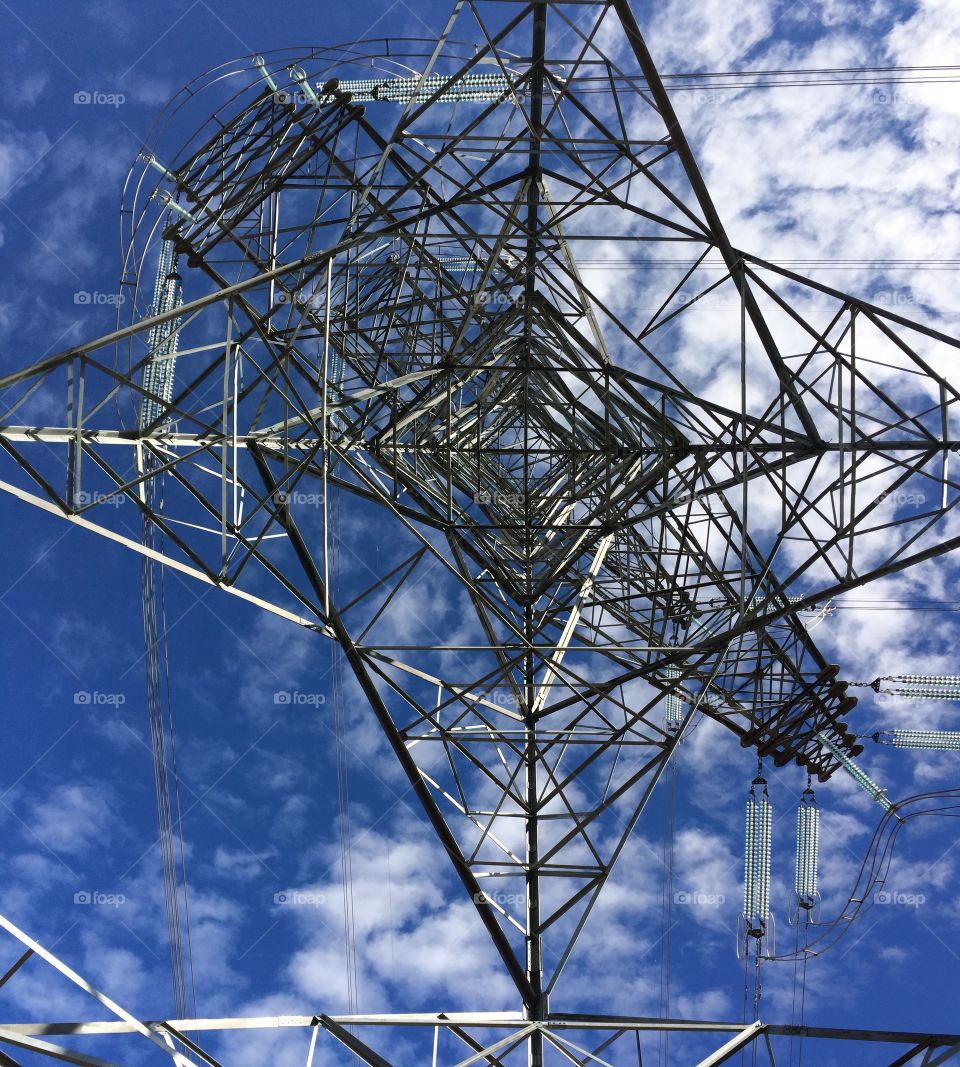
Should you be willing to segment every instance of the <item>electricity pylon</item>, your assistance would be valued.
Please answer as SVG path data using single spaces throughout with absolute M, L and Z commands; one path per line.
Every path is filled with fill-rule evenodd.
M 859 747 L 845 720 L 856 703 L 801 621 L 803 609 L 958 547 L 945 525 L 959 495 L 949 456 L 957 450 L 955 338 L 766 261 L 732 244 L 627 1 L 535 3 L 458 2 L 438 41 L 376 42 L 255 58 L 213 72 L 172 103 L 127 185 L 122 286 L 130 321 L 3 379 L 2 490 L 336 641 L 517 990 L 515 1015 L 300 1017 L 286 1024 L 323 1026 L 368 1064 L 387 1063 L 357 1028 L 403 1024 L 445 1027 L 479 1063 L 597 1062 L 583 1043 L 662 1028 L 732 1034 L 714 1064 L 762 1037 L 795 1032 L 958 1050 L 958 1037 L 558 1014 L 556 988 L 615 864 L 692 716 L 709 715 L 779 766 L 794 760 L 824 781 Z M 369 581 L 347 587 L 337 563 L 344 547 L 331 513 L 347 509 L 360 528 L 385 532 L 384 562 L 365 554 Z M 185 1021 L 146 1028 L 170 1054 L 192 1063 L 196 1046 L 171 1044 Z M 119 493 L 142 511 L 153 534 L 137 537 L 111 503 Z M 457 632 L 431 621 L 430 604 L 457 605 Z M 683 714 L 673 730 L 663 722 L 664 696 L 681 699 Z M 35 424 L 40 404 L 62 411 L 59 425 Z M 243 1021 L 190 1022 L 191 1031 Z M 111 1033 L 143 1025 L 124 1015 Z

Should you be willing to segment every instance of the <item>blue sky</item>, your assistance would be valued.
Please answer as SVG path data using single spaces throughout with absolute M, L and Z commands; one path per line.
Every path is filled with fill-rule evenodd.
M 3 496 L 2 608 L 6 743 L 0 747 L 0 911 L 141 1017 L 166 1017 L 170 999 L 142 652 L 138 558 Z M 332 713 L 331 651 L 326 641 L 170 573 L 166 596 L 199 1015 L 332 1013 L 345 1010 L 342 888 Z M 118 1 L 37 4 L 1 0 L 0 135 L 0 362 L 5 373 L 111 327 L 118 270 L 120 185 L 161 105 L 201 70 L 250 52 L 379 36 L 437 33 L 447 16 L 446 3 L 266 6 L 250 2 L 173 2 L 151 13 Z M 677 106 L 735 241 L 773 260 L 818 261 L 809 271 L 955 333 L 960 322 L 954 272 L 894 269 L 874 261 L 955 259 L 960 219 L 953 208 L 960 183 L 960 92 L 949 85 L 677 93 Z M 345 684 L 360 1011 L 513 1008 L 495 956 L 358 692 Z M 807 971 L 806 1018 L 816 1024 L 940 1030 L 954 1029 L 960 971 L 956 833 L 950 820 L 916 821 L 901 837 L 888 887 L 899 903 L 879 903 Z M 664 70 L 954 63 L 960 53 L 960 15 L 944 0 L 911 4 L 757 0 L 731 16 L 726 3 L 674 1 L 636 8 L 654 56 Z M 734 934 L 740 899 L 743 804 L 755 762 L 726 731 L 705 720 L 682 746 L 678 764 L 672 988 L 676 1015 L 740 1019 L 743 983 Z M 588 932 L 587 948 L 554 998 L 554 1009 L 656 1013 L 661 983 L 663 842 L 669 795 L 661 790 L 637 830 Z M 943 562 L 852 598 L 816 627 L 818 644 L 854 680 L 886 673 L 954 673 L 957 626 L 950 612 L 874 610 L 867 597 L 956 599 L 956 566 Z M 881 809 L 839 777 L 817 791 L 823 813 L 823 916 L 834 917 L 845 899 Z M 97 1017 L 102 1013 L 33 961 L 0 992 L 1 1019 Z M 894 798 L 955 784 L 957 754 L 915 754 L 869 746 L 862 763 Z M 795 936 L 789 925 L 795 807 L 804 776 L 791 767 L 770 776 L 774 810 L 774 900 L 781 946 Z M 857 710 L 856 729 L 956 723 L 949 705 L 880 703 L 868 695 Z M 235 1064 L 304 1062 L 307 1038 L 299 1033 L 210 1044 Z M 793 965 L 773 963 L 764 971 L 764 1019 L 789 1021 Z M 360 583 L 366 559 L 392 549 L 372 522 L 358 522 L 358 554 L 344 553 L 344 583 Z M 398 1062 L 427 1062 L 412 1036 L 396 1036 Z M 868 1063 L 831 1049 L 816 1063 Z M 277 704 L 276 692 L 306 693 L 304 704 Z M 444 605 L 436 624 L 455 626 L 456 605 Z M 318 1063 L 339 1062 L 329 1042 Z

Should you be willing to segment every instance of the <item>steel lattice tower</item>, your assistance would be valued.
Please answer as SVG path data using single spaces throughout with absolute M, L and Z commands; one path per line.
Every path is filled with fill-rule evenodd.
M 945 530 L 960 487 L 948 461 L 957 448 L 956 339 L 733 246 L 628 3 L 459 2 L 438 41 L 373 42 L 251 59 L 206 75 L 170 105 L 126 187 L 123 286 L 130 321 L 3 379 L 2 490 L 337 642 L 516 989 L 516 1015 L 291 1017 L 280 1024 L 324 1027 L 368 1064 L 384 1064 L 373 1027 L 390 1024 L 446 1026 L 481 1063 L 591 1062 L 581 1044 L 644 1030 L 704 1030 L 730 1040 L 710 1063 L 793 1027 L 591 1017 L 555 1011 L 554 990 L 617 860 L 692 716 L 704 712 L 779 766 L 794 760 L 824 781 L 859 747 L 845 720 L 856 704 L 799 619 L 800 610 L 958 547 Z M 337 586 L 333 500 L 382 525 L 403 556 L 346 599 Z M 214 1063 L 190 1043 L 173 1050 L 182 1021 L 144 1025 L 117 1009 L 121 1021 L 83 1032 L 141 1031 L 183 1063 Z M 463 605 L 463 631 L 407 641 L 411 609 L 429 613 L 429 597 Z M 960 1036 L 802 1030 L 806 1033 L 960 1051 Z M 590 261 L 639 254 L 629 293 L 606 286 Z M 140 507 L 148 535 L 132 539 L 105 502 L 119 492 Z M 0 1036 L 42 1053 L 38 1029 L 25 1024 Z M 933 504 L 923 512 L 898 509 L 897 494 L 920 489 Z M 31 411 L 55 398 L 60 424 L 36 425 Z M 676 729 L 663 723 L 664 696 L 682 702 Z M 241 1025 L 241 1020 L 206 1021 L 190 1030 Z M 706 368 L 717 367 L 716 389 L 701 385 Z

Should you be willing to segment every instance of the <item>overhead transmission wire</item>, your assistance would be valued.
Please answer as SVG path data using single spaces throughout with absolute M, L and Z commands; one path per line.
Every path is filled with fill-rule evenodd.
M 805 1005 L 807 986 L 807 968 L 810 956 L 807 950 L 808 945 L 810 920 L 808 916 L 803 925 L 804 929 L 804 948 L 800 965 L 801 970 L 800 989 L 800 1000 L 799 1013 L 795 1024 L 803 1028 L 805 1017 Z M 797 1041 L 797 1067 L 802 1067 L 802 1058 L 804 1046 L 804 1040 L 802 1034 Z M 792 1066 L 793 1037 L 791 1037 L 790 1053 Z M 793 1021 L 794 1016 L 792 1011 L 791 1017 Z
M 333 722 L 335 739 L 335 758 L 337 783 L 339 844 L 342 885 L 348 1014 L 356 1015 L 358 1005 L 358 968 L 356 948 L 355 901 L 352 860 L 352 828 L 348 762 L 345 738 L 347 728 L 345 712 L 345 694 L 343 652 L 338 643 L 334 642 L 331 649 L 332 669 Z M 336 537 L 331 542 L 331 570 L 337 567 L 340 555 Z M 328 521 L 336 530 L 338 517 L 339 504 L 328 507 Z
M 661 73 L 660 77 L 672 92 L 704 89 L 704 85 L 727 89 L 755 89 L 858 85 L 865 86 L 907 84 L 951 84 L 960 81 L 960 65 L 889 65 L 885 66 L 808 68 L 773 68 L 736 71 L 714 71 Z M 579 75 L 567 82 L 581 92 L 609 92 L 611 77 L 607 75 Z M 645 78 L 614 74 L 613 83 L 645 84 Z
M 149 556 L 144 556 L 141 565 L 141 580 L 147 684 L 147 698 L 163 876 L 164 897 L 175 1014 L 179 1018 L 187 1018 L 187 969 L 192 1003 L 196 1014 L 196 998 L 189 919 L 188 887 L 173 724 L 163 572 Z M 146 548 L 155 549 L 154 523 L 145 515 L 142 540 Z M 151 487 L 152 479 L 147 484 L 147 506 L 152 510 L 158 500 Z M 169 767 L 167 760 L 167 738 L 169 738 Z M 184 965 L 184 941 L 188 965 Z M 183 903 L 181 915 L 181 883 Z
M 701 91 L 706 87 L 734 90 L 835 86 L 852 86 L 953 84 L 960 81 L 960 65 L 887 65 L 881 66 L 812 68 L 806 67 L 721 71 L 697 71 L 660 73 L 660 77 L 672 92 Z M 433 74 L 426 79 L 407 76 L 342 80 L 339 87 L 351 92 L 356 100 L 367 103 L 407 103 L 412 99 L 423 100 L 439 92 L 439 99 L 449 102 L 512 99 L 524 92 L 503 74 L 465 74 L 441 93 L 446 77 Z M 642 75 L 615 74 L 608 72 L 594 75 L 579 73 L 566 80 L 560 67 L 554 75 L 564 86 L 575 89 L 577 93 L 609 93 L 611 84 L 634 87 L 648 84 Z
M 902 598 L 861 598 L 845 596 L 841 598 L 828 598 L 832 609 L 863 610 L 935 610 L 960 611 L 960 599 Z M 704 603 L 710 607 L 725 603 L 722 599 L 712 598 Z
M 814 268 L 833 270 L 870 270 L 924 272 L 955 272 L 960 269 L 960 258 L 922 259 L 867 258 L 853 259 L 830 257 L 777 258 L 776 266 L 798 270 Z M 577 260 L 578 266 L 592 271 L 605 270 L 634 270 L 640 268 L 650 271 L 676 271 L 696 267 L 699 272 L 719 271 L 726 272 L 726 265 L 722 263 L 699 262 L 694 259 L 651 259 L 639 257 L 611 257 L 601 258 L 582 257 Z
M 197 1016 L 189 906 L 189 890 L 174 729 L 165 601 L 164 567 L 160 567 L 145 553 L 141 561 L 141 593 L 144 634 L 148 713 L 152 754 L 174 1012 L 176 1017 L 188 1018 L 188 993 L 193 1015 Z M 173 319 L 149 332 L 150 359 L 144 370 L 143 387 L 158 400 L 144 395 L 137 418 L 141 430 L 162 418 L 171 398 L 180 319 Z M 155 472 L 160 465 L 150 448 L 144 449 L 142 490 L 145 507 L 141 538 L 147 550 L 162 549 L 162 534 L 151 516 L 163 512 L 163 476 Z M 153 308 L 155 314 L 171 310 L 182 302 L 176 255 L 171 241 L 162 242 L 156 277 Z
M 939 600 L 919 598 L 889 598 L 867 599 L 848 599 L 844 598 L 833 601 L 833 608 L 838 609 L 863 611 L 894 610 L 931 611 L 940 611 L 951 612 L 960 611 L 960 600 Z
M 960 818 L 960 790 L 946 790 L 917 794 L 895 804 L 850 760 L 851 766 L 845 767 L 866 791 L 882 802 L 885 810 L 866 851 L 853 888 L 838 916 L 824 924 L 814 918 L 813 910 L 818 899 L 817 872 L 819 841 L 819 813 L 809 777 L 798 811 L 796 889 L 798 903 L 797 930 L 793 952 L 777 956 L 775 949 L 764 954 L 765 960 L 794 962 L 791 1022 L 797 1023 L 797 1000 L 799 987 L 799 1025 L 803 1026 L 808 961 L 830 949 L 877 900 L 876 888 L 886 882 L 899 833 L 908 822 L 925 814 Z M 757 840 L 760 815 L 755 802 L 748 802 L 744 913 L 748 934 L 752 932 L 747 916 L 752 910 L 764 914 L 763 902 L 757 904 L 761 862 L 750 842 Z M 885 732 L 893 739 L 885 742 L 902 747 L 960 749 L 960 732 L 902 730 Z M 862 684 L 877 688 L 880 681 L 887 680 L 944 698 L 958 698 L 953 690 L 960 689 L 960 676 L 925 676 L 903 675 Z M 748 953 L 744 953 L 744 1023 L 747 1018 L 748 991 Z M 798 1044 L 797 1067 L 802 1063 L 803 1041 Z M 794 1064 L 794 1043 L 791 1038 L 789 1063 Z M 759 1005 L 759 973 L 754 1005 Z M 811 941 L 810 930 L 819 928 L 821 932 Z M 758 941 L 756 967 L 759 972 L 760 945 Z M 800 922 L 801 908 L 805 916 Z M 800 925 L 803 929 L 802 948 Z
M 678 770 L 677 753 L 675 749 L 670 758 L 670 782 L 665 849 L 666 879 L 666 922 L 664 935 L 665 943 L 663 958 L 665 965 L 665 973 L 662 977 L 662 992 L 663 1018 L 669 1018 L 672 998 L 672 943 L 674 891 L 674 877 Z M 669 1064 L 669 1032 L 663 1034 L 663 1065 Z
M 672 92 L 703 91 L 705 86 L 732 90 L 835 86 L 919 85 L 960 83 L 960 65 L 891 65 L 868 67 L 794 68 L 778 68 L 755 70 L 664 73 L 660 75 Z M 833 269 L 854 269 L 858 267 L 885 267 L 892 269 L 954 271 L 960 269 L 960 260 L 851 260 L 808 259 L 784 265 L 805 266 L 829 266 Z M 598 75 L 573 78 L 570 83 L 580 92 L 609 92 L 610 77 Z M 581 266 L 609 269 L 633 265 L 630 261 L 610 259 L 593 263 L 581 260 Z M 596 88 L 589 88 L 589 83 L 596 81 Z
M 334 641 L 331 650 L 333 716 L 338 802 L 338 822 L 344 922 L 344 943 L 348 1014 L 355 1015 L 358 1009 L 358 967 L 356 947 L 355 900 L 352 864 L 352 829 L 348 757 L 345 738 L 347 731 L 345 710 L 344 654 L 340 643 Z M 335 576 L 340 574 L 340 506 L 339 493 L 335 492 L 326 501 L 327 543 L 330 556 L 329 581 L 332 585 Z M 337 389 L 343 372 L 343 359 L 332 355 L 332 351 L 322 353 L 323 360 L 332 357 L 324 375 L 328 391 Z M 346 265 L 344 292 L 344 321 L 349 319 L 349 260 Z M 327 447 L 323 459 L 329 476 L 330 451 Z M 329 436 L 330 424 L 337 419 L 334 415 L 323 431 Z M 348 344 L 345 330 L 339 340 L 342 345 Z M 329 494 L 329 480 L 325 491 Z
M 791 1025 L 804 1025 L 809 933 L 815 906 L 818 899 L 818 880 L 820 813 L 812 786 L 812 776 L 808 773 L 806 786 L 797 809 L 796 858 L 795 891 L 797 902 L 795 924 L 796 928 L 791 1007 Z M 793 1067 L 795 1042 L 792 1034 L 789 1049 L 789 1064 Z M 802 1036 L 798 1043 L 797 1067 L 802 1060 L 803 1042 Z M 798 986 L 800 998 L 798 1019 L 797 1004 Z M 799 948 L 803 929 L 803 951 Z
M 674 891 L 674 875 L 678 766 L 678 753 L 675 747 L 670 757 L 670 786 L 666 817 L 666 826 L 662 849 L 662 862 L 664 873 L 661 907 L 660 1002 L 661 1018 L 670 1018 L 672 991 L 672 942 Z M 681 727 L 683 714 L 680 692 L 676 689 L 666 695 L 665 702 L 665 719 L 668 732 L 675 735 Z M 659 1056 L 661 1067 L 669 1065 L 669 1031 L 661 1031 L 659 1035 Z M 676 681 L 680 674 L 679 668 L 672 666 L 665 669 L 665 674 L 668 679 Z M 677 646 L 679 634 L 679 622 L 675 620 L 671 645 Z
M 800 955 L 800 944 L 801 924 L 798 920 L 796 924 L 792 984 L 790 1022 L 791 1026 L 797 1025 L 797 996 L 799 981 Z M 789 1066 L 793 1067 L 794 1059 L 794 1035 L 791 1034 L 789 1043 L 788 1060 Z M 806 954 L 803 955 L 804 964 L 803 981 L 805 986 L 806 972 L 805 966 Z
M 806 946 L 806 952 L 811 956 L 819 956 L 839 942 L 857 919 L 870 910 L 876 902 L 875 889 L 886 881 L 893 860 L 894 848 L 900 833 L 909 822 L 922 816 L 960 817 L 960 789 L 948 789 L 917 794 L 896 803 L 886 810 L 878 823 L 859 868 L 853 888 L 839 914 L 827 923 L 810 923 L 822 932 Z M 777 961 L 794 960 L 793 953 L 768 957 Z M 936 805 L 916 810 L 910 810 L 914 805 L 936 801 Z

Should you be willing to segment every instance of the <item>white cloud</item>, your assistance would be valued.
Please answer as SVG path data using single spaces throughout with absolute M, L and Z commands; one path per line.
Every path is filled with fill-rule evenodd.
M 81 856 L 92 846 L 104 847 L 114 840 L 119 823 L 113 791 L 104 787 L 103 783 L 78 781 L 55 786 L 49 793 L 40 795 L 33 800 L 28 821 L 32 830 L 42 842 L 55 852 L 63 852 L 70 856 Z

